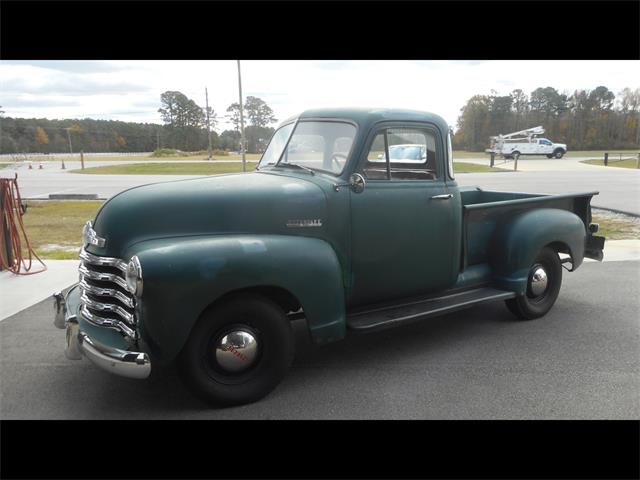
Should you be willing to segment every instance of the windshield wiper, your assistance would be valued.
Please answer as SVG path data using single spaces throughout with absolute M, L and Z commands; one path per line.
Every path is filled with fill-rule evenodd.
M 289 162 L 283 163 L 281 162 L 277 164 L 276 163 L 275 167 L 285 167 L 290 166 L 295 168 L 304 170 L 308 172 L 312 175 L 315 175 L 315 171 L 307 167 L 294 163 Z

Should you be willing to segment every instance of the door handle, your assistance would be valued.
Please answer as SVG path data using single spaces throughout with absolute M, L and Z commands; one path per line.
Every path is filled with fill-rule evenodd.
M 436 200 L 447 200 L 452 198 L 453 196 L 453 194 L 448 193 L 450 194 L 445 194 L 433 196 L 432 195 L 431 199 Z

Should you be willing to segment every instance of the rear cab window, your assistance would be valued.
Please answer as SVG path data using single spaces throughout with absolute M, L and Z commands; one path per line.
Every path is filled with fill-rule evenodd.
M 435 180 L 438 176 L 438 169 L 436 151 L 436 135 L 432 129 L 419 127 L 391 127 L 378 130 L 369 147 L 361 169 L 365 177 L 371 180 Z

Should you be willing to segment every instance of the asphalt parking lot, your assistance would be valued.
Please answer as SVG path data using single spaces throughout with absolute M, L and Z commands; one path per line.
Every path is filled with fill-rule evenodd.
M 528 322 L 516 321 L 502 303 L 489 304 L 392 330 L 350 338 L 318 349 L 300 339 L 299 354 L 287 378 L 272 394 L 256 404 L 224 409 L 212 409 L 190 395 L 182 386 L 173 368 L 159 373 L 144 381 L 120 378 L 99 370 L 86 360 L 70 361 L 63 356 L 64 332 L 53 327 L 51 302 L 44 301 L 0 322 L 1 397 L 0 414 L 1 419 L 403 419 L 635 419 L 640 417 L 640 261 L 585 263 L 576 273 L 565 272 L 561 295 L 553 310 L 541 319 Z

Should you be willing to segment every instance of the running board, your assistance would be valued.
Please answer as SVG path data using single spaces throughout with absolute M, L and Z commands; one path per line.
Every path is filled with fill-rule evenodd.
M 484 287 L 430 299 L 372 309 L 347 315 L 347 325 L 351 330 L 364 332 L 379 330 L 429 317 L 441 315 L 469 307 L 473 305 L 486 302 L 510 299 L 516 296 L 514 292 Z

